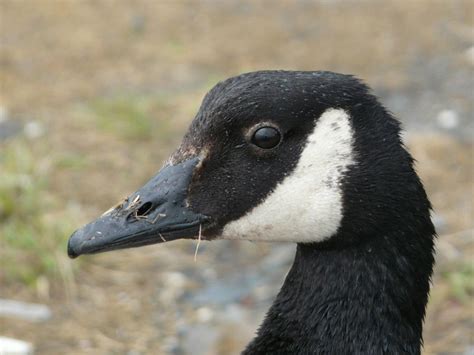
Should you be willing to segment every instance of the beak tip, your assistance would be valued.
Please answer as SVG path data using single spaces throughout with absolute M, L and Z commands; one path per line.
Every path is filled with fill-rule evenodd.
M 77 258 L 80 254 L 75 250 L 74 235 L 77 233 L 73 233 L 75 234 L 72 234 L 68 242 L 67 251 L 69 258 L 73 259 Z
M 71 259 L 75 259 L 80 255 L 78 254 L 77 254 L 69 248 L 68 249 L 68 257 Z

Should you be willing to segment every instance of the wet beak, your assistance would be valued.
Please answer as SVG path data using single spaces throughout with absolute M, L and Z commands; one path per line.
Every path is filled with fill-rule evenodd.
M 187 193 L 194 170 L 200 158 L 194 158 L 172 166 L 165 167 L 155 176 L 141 188 L 116 207 L 108 211 L 102 216 L 73 233 L 68 242 L 68 254 L 72 259 L 83 254 L 90 254 L 119 249 L 136 247 L 184 238 L 192 238 L 198 235 L 203 227 L 210 221 L 208 217 L 192 211 L 187 206 Z

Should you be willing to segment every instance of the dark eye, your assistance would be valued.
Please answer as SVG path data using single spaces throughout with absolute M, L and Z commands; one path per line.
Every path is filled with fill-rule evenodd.
M 252 137 L 251 142 L 255 145 L 263 149 L 269 149 L 273 148 L 278 145 L 281 139 L 281 135 L 279 131 L 275 128 L 271 127 L 261 127 L 255 131 Z

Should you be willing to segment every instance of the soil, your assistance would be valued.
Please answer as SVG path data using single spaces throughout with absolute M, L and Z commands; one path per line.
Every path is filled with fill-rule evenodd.
M 178 143 L 206 91 L 218 81 L 241 72 L 263 69 L 329 70 L 353 74 L 365 80 L 384 103 L 405 124 L 407 145 L 417 160 L 417 167 L 434 206 L 434 220 L 438 230 L 437 263 L 424 331 L 426 354 L 474 354 L 473 335 L 472 272 L 463 273 L 466 264 L 471 271 L 474 249 L 473 187 L 474 1 L 464 1 L 238 1 L 37 1 L 0 0 L 0 105 L 5 118 L 0 120 L 0 141 L 25 139 L 21 132 L 26 132 L 39 162 L 67 154 L 88 162 L 80 168 L 50 168 L 48 195 L 73 213 L 77 227 L 98 215 L 149 179 Z M 52 319 L 38 324 L 12 318 L 0 318 L 0 334 L 33 342 L 37 354 L 235 354 L 251 339 L 291 264 L 294 246 L 222 241 L 202 244 L 194 262 L 195 242 L 179 242 L 88 257 L 79 262 L 67 260 L 64 244 L 53 251 L 58 265 L 57 276 L 43 275 L 31 286 L 15 280 L 1 284 L 0 297 L 47 304 L 53 311 Z M 125 137 L 114 129 L 99 127 L 93 110 L 96 101 L 123 98 L 135 108 L 143 102 L 160 102 L 148 109 L 163 129 L 146 136 Z M 44 210 L 44 219 L 57 218 L 64 213 L 63 209 Z

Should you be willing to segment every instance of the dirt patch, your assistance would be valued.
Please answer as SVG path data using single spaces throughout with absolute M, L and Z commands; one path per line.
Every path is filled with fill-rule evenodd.
M 248 342 L 282 281 L 291 260 L 292 249 L 240 243 L 202 243 L 194 263 L 195 244 L 182 242 L 97 256 L 72 263 L 66 257 L 65 240 L 74 228 L 105 210 L 137 188 L 155 172 L 178 143 L 206 91 L 219 80 L 241 72 L 260 69 L 323 69 L 355 74 L 365 79 L 409 128 L 408 145 L 418 161 L 418 169 L 433 203 L 438 231 L 438 260 L 425 329 L 425 353 L 461 353 L 472 350 L 473 315 L 472 298 L 473 215 L 472 76 L 472 1 L 364 1 L 356 2 L 322 1 L 167 2 L 149 1 L 48 1 L 30 2 L 6 0 L 0 2 L 0 104 L 17 129 L 15 135 L 0 142 L 0 170 L 14 182 L 15 190 L 0 189 L 0 209 L 1 252 L 0 296 L 48 304 L 54 312 L 52 320 L 39 324 L 0 318 L 0 334 L 32 341 L 40 354 L 107 354 L 186 353 L 197 340 L 208 353 L 237 353 Z M 455 112 L 455 126 L 440 127 L 438 112 Z M 43 128 L 32 133 L 22 128 L 32 122 Z

